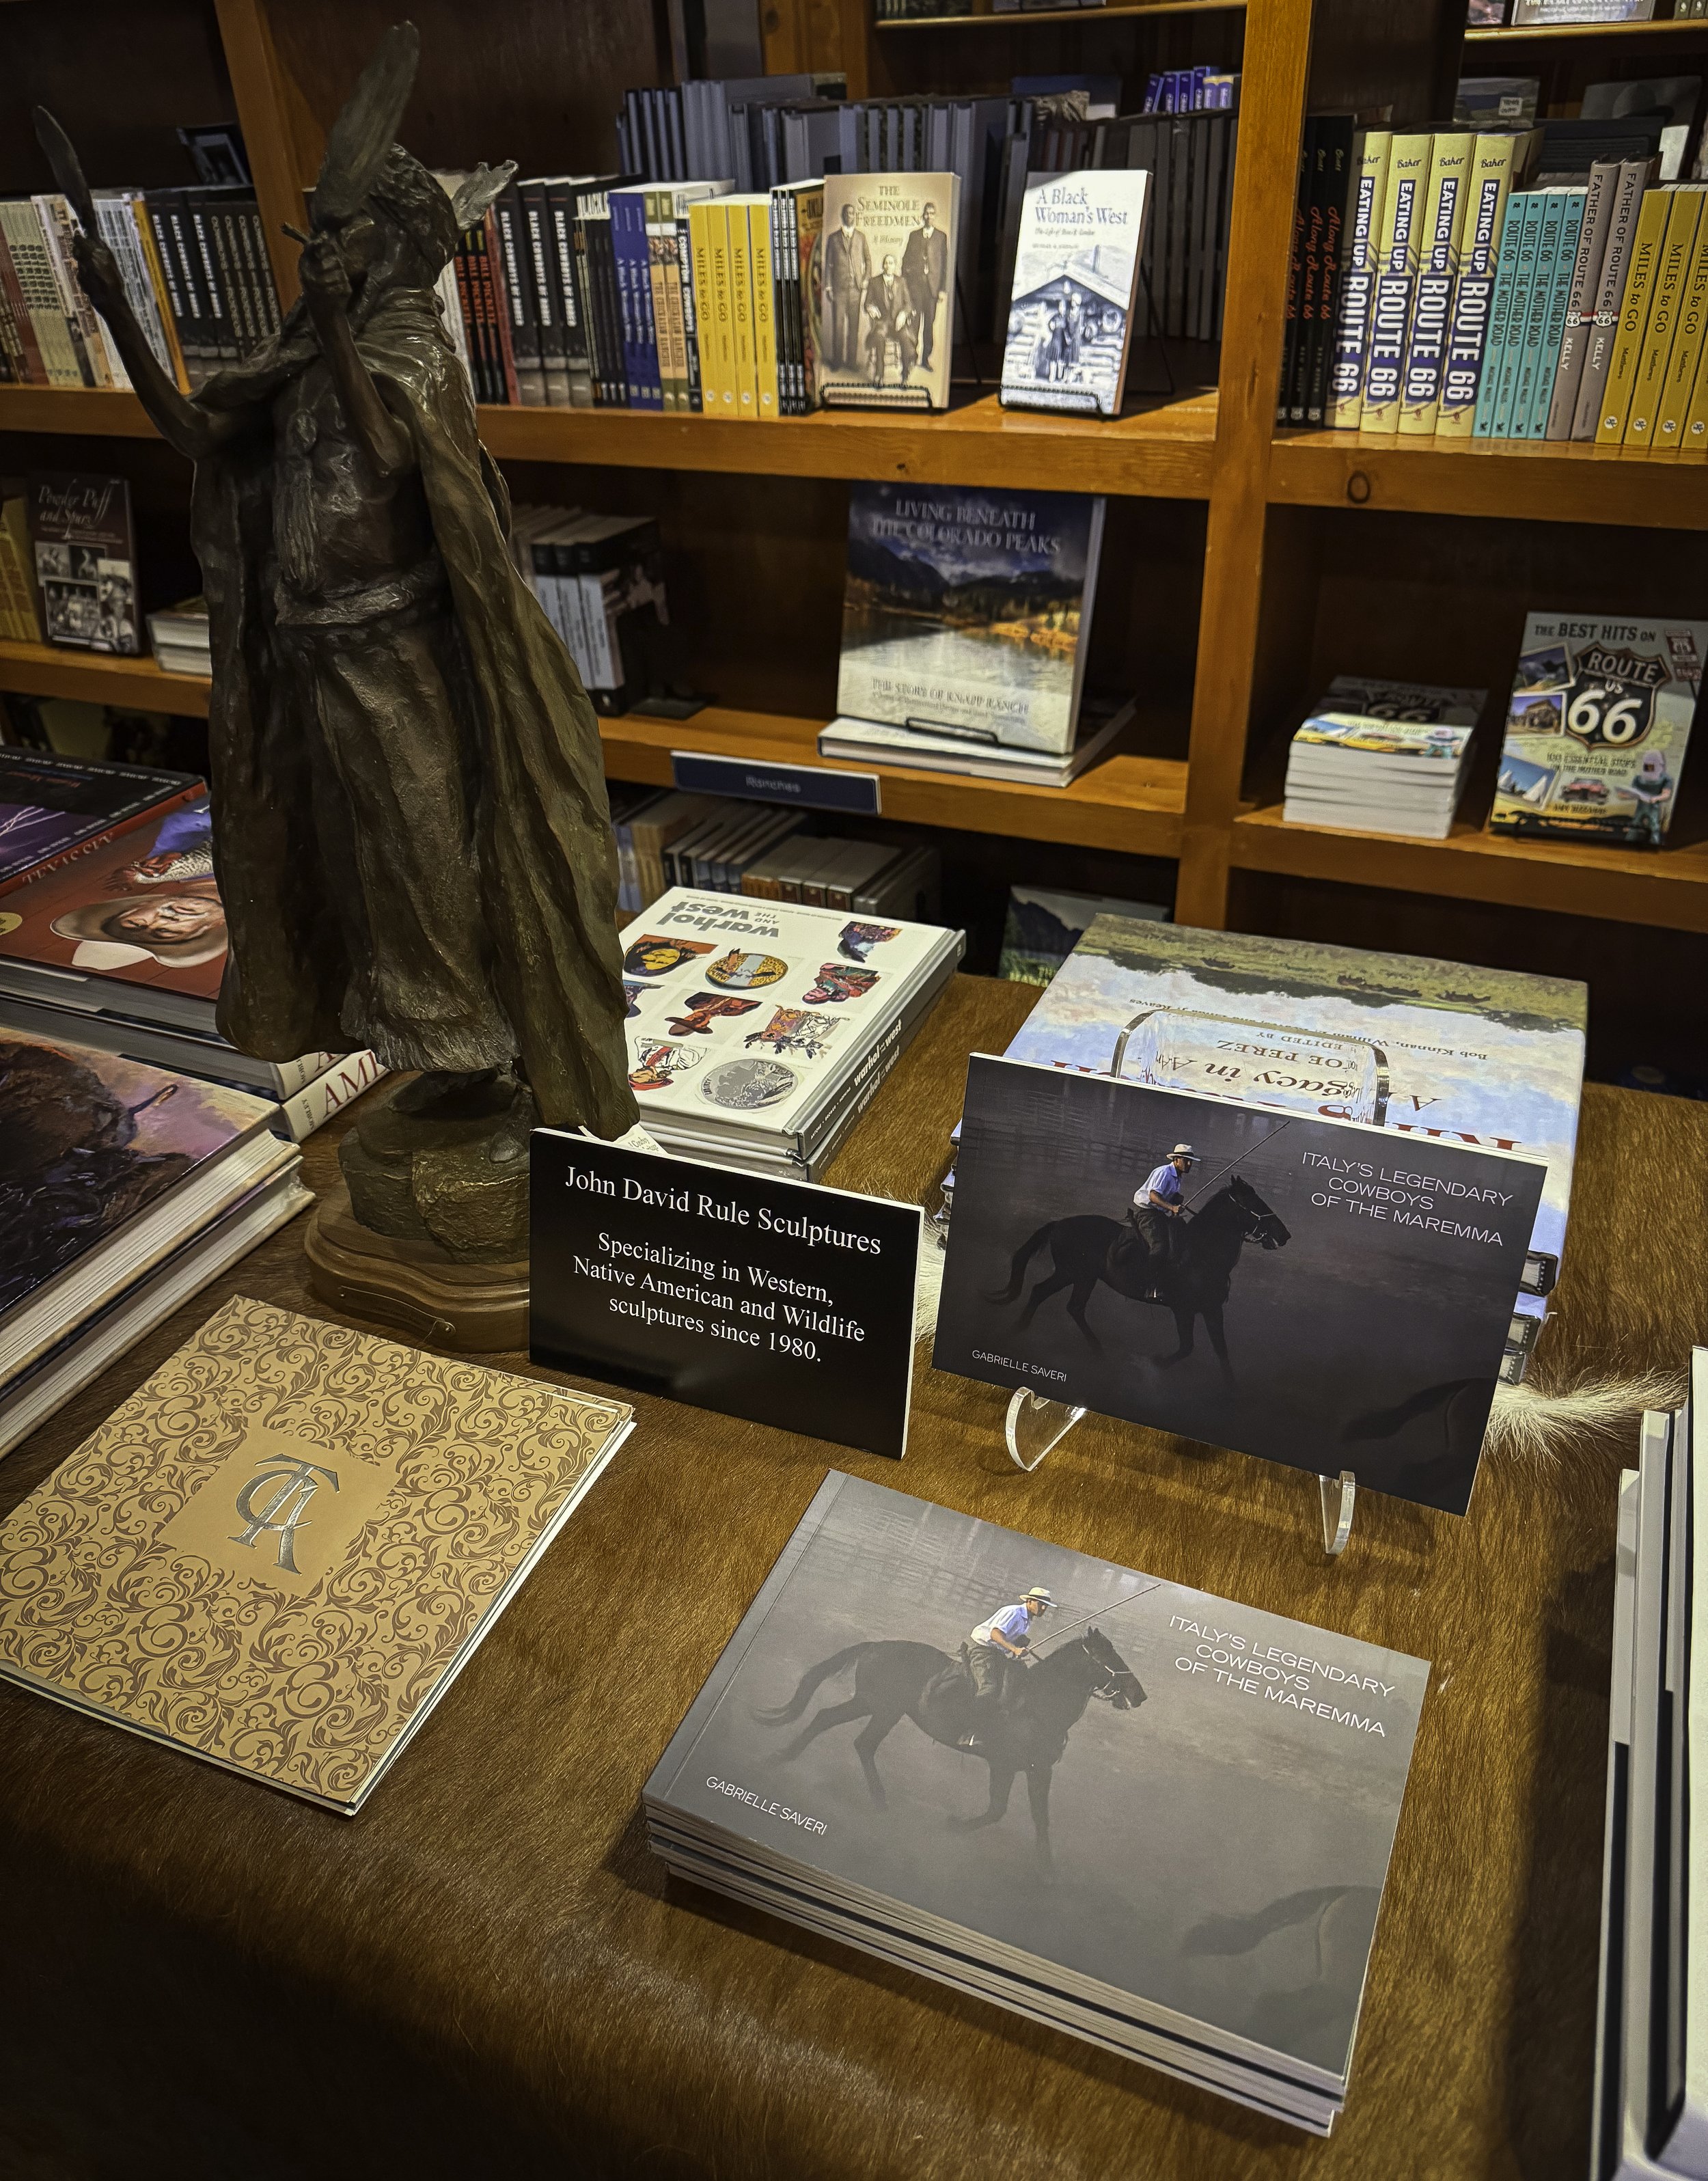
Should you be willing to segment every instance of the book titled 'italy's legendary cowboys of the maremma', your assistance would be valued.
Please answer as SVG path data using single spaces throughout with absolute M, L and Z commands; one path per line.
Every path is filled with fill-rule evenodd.
M 1003 406 L 1116 416 L 1121 410 L 1152 177 L 1143 169 L 1036 175 L 1025 189 L 1000 383 Z
M 968 743 L 1066 753 L 1074 743 L 1105 507 L 1102 498 L 1066 494 L 864 483 L 852 485 L 837 706 L 845 717 L 966 737 Z
M 632 1426 L 628 1406 L 407 1348 L 239 1297 L 223 1306 L 0 1526 L 0 1676 L 174 1749 L 353 1815 L 481 1643 Z
M 1373 1940 L 1429 1671 L 1424 1661 L 1208 1595 L 834 1471 L 827 1477 L 656 1768 L 643 1795 L 652 1846 L 681 1876 L 1323 2134 L 1344 2099 Z M 1033 1662 L 993 1669 L 994 1627 Z

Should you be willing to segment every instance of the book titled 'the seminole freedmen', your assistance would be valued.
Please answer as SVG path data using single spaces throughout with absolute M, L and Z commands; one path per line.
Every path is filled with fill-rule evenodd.
M 1424 1661 L 1205 1594 L 834 1471 L 825 1480 L 647 1781 L 643 1798 L 651 1845 L 676 1874 L 873 1955 L 1325 2135 L 1344 2101 L 1369 1959 L 1430 1668 Z M 1011 1664 L 997 1633 L 1029 1662 Z
M 1564 1242 L 1584 1058 L 1588 991 L 1579 982 L 1401 955 L 1101 916 L 1090 925 L 1009 1047 L 1007 1057 L 1316 1116 L 1362 1121 L 1421 1142 L 1432 1140 L 1545 1159 L 1547 1173 L 1515 1313 L 1508 1376 L 1518 1375 L 1545 1312 Z
M 948 172 L 826 174 L 813 337 L 821 399 L 825 406 L 938 410 L 948 407 L 956 302 L 956 272 L 961 244 L 960 177 Z
M 1116 416 L 1122 402 L 1152 176 L 1141 170 L 1083 171 L 1032 178 L 1025 189 L 1001 375 L 1002 405 Z
M 1708 621 L 1628 621 L 1617 617 L 1529 614 L 1511 697 L 1490 831 L 1532 836 L 1572 837 L 1659 848 L 1668 829 L 1701 683 Z
M 837 702 L 843 721 L 874 723 L 928 738 L 956 736 L 970 746 L 1067 753 L 1075 743 L 1105 508 L 1101 496 L 859 483 L 851 487 L 848 553 Z
M 347 1815 L 358 1809 L 460 1671 L 632 1427 L 627 1405 L 448 1360 L 239 1297 L 227 1303 L 0 1526 L 0 1676 L 77 1710 Z

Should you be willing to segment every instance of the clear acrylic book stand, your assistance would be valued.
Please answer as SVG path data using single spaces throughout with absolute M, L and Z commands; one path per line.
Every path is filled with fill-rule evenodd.
M 1005 1436 L 1008 1452 L 1018 1468 L 1028 1472 L 1035 1470 L 1088 1412 L 1083 1407 L 1056 1402 L 1023 1388 L 1015 1391 L 1006 1413 Z M 1344 1549 L 1353 1528 L 1357 1486 L 1353 1471 L 1342 1471 L 1338 1477 L 1319 1476 L 1323 1543 L 1325 1555 L 1338 1556 Z

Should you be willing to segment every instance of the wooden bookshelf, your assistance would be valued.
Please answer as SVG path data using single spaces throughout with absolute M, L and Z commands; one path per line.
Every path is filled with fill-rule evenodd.
M 39 697 L 69 698 L 157 713 L 205 717 L 208 712 L 210 684 L 206 679 L 164 672 L 152 657 L 116 657 L 59 646 L 0 641 L 0 689 Z
M 1402 129 L 1441 121 L 1473 45 L 1522 44 L 1568 100 L 1617 41 L 1701 42 L 1708 20 L 1465 30 L 1462 0 L 1160 0 L 1000 15 L 973 0 L 957 15 L 876 23 L 869 0 L 776 0 L 762 12 L 769 69 L 843 69 L 854 97 L 998 86 L 1011 70 L 1113 69 L 1130 109 L 1152 69 L 1208 63 L 1242 72 L 1240 154 L 1231 213 L 1219 388 L 1133 402 L 1117 422 L 1003 411 L 993 395 L 968 387 L 944 417 L 841 411 L 765 425 L 605 411 L 482 408 L 481 430 L 521 497 L 660 515 L 689 632 L 703 624 L 698 674 L 721 701 L 684 725 L 625 718 L 601 723 L 613 777 L 664 782 L 673 747 L 807 763 L 832 699 L 844 479 L 1095 491 L 1114 495 L 1098 613 L 1105 638 L 1122 623 L 1128 671 L 1161 661 L 1174 679 L 1153 709 L 1190 725 L 1158 754 L 1117 754 L 1063 792 L 881 768 L 884 818 L 1014 842 L 1016 876 L 1032 853 L 1175 858 L 1178 918 L 1209 926 L 1269 912 L 1264 889 L 1313 890 L 1325 916 L 1374 888 L 1399 906 L 1425 895 L 1497 919 L 1458 948 L 1499 959 L 1513 908 L 1689 934 L 1708 932 L 1708 848 L 1693 842 L 1651 857 L 1556 843 L 1493 842 L 1468 825 L 1438 845 L 1284 826 L 1247 753 L 1283 732 L 1321 669 L 1498 685 L 1531 607 L 1708 613 L 1708 463 L 1574 445 L 1413 442 L 1275 428 L 1298 150 L 1306 112 L 1387 108 Z M 294 255 L 279 224 L 300 224 L 328 124 L 393 9 L 388 0 L 152 0 L 146 12 L 91 0 L 113 18 L 96 69 L 51 35 L 44 7 L 0 7 L 0 71 L 67 121 L 98 179 L 152 185 L 186 177 L 146 166 L 174 124 L 234 110 L 244 128 L 283 295 L 294 295 Z M 448 4 L 424 23 L 423 72 L 403 136 L 434 166 L 515 156 L 525 174 L 607 164 L 622 89 L 669 78 L 676 15 L 645 0 L 610 0 L 594 37 L 559 0 L 514 0 L 479 37 Z M 0 467 L 123 467 L 134 479 L 140 542 L 181 533 L 188 482 L 129 395 L 0 388 Z M 136 661 L 0 645 L 0 687 L 192 715 L 206 711 L 207 687 Z M 19 194 L 48 180 L 23 129 L 0 141 L 0 188 Z M 1431 952 L 1431 909 L 1400 936 Z M 1149 384 L 1154 358 L 1141 346 L 1133 376 Z

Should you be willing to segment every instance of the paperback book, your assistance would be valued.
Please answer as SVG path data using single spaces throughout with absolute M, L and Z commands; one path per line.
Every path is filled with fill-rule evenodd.
M 819 317 L 813 330 L 821 400 L 828 406 L 942 411 L 948 406 L 956 302 L 955 273 L 960 245 L 960 177 L 954 173 L 832 173 L 825 175 Z
M 1152 178 L 1143 171 L 1087 171 L 1033 177 L 1026 185 L 1001 369 L 1003 406 L 1115 416 L 1120 414 L 1133 326 Z
M 1584 838 L 1659 849 L 1666 837 L 1698 700 L 1708 621 L 1633 621 L 1614 617 L 1533 614 L 1528 616 L 1510 703 L 1490 831 L 1532 836 Z
M 834 1471 L 825 1479 L 646 1785 L 643 1800 L 651 1846 L 679 1875 L 1314 2132 L 1326 2135 L 1345 2098 L 1372 1948 L 1429 1670 L 1426 1662 L 1242 1606 Z M 1029 1662 L 1006 1666 L 994 1628 Z
M 1446 838 L 1465 783 L 1474 728 L 1488 698 L 1486 690 L 1446 688 L 1339 676 L 1294 736 L 1289 751 L 1284 814 L 1287 821 L 1426 838 Z
M 837 699 L 839 715 L 982 747 L 1066 754 L 1074 748 L 1104 522 L 1104 500 L 1077 494 L 866 483 L 850 487 L 849 544 Z
M 41 473 L 30 478 L 30 525 L 45 635 L 50 643 L 111 654 L 135 655 L 141 650 L 135 555 L 129 488 L 124 478 L 85 474 Z

